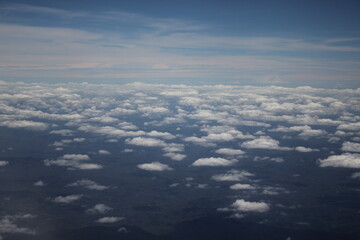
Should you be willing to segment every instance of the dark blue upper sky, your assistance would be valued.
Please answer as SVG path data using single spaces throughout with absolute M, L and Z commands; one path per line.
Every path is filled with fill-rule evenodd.
M 76 1 L 39 1 L 5 1 L 0 4 L 0 26 L 3 33 L 0 37 L 1 48 L 0 67 L 0 79 L 5 80 L 40 81 L 77 81 L 114 82 L 149 81 L 172 83 L 178 82 L 255 84 L 325 85 L 359 87 L 360 2 L 356 1 L 204 1 L 146 1 L 142 0 L 122 1 L 109 0 L 99 1 L 80 0 Z

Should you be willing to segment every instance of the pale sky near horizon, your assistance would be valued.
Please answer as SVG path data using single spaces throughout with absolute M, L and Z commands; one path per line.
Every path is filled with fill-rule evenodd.
M 136 82 L 178 84 L 225 84 L 299 86 L 306 85 L 325 88 L 360 88 L 360 3 L 355 1 L 181 1 L 40 1 L 1 1 L 0 9 L 0 81 L 46 82 L 53 83 L 63 82 L 122 83 Z

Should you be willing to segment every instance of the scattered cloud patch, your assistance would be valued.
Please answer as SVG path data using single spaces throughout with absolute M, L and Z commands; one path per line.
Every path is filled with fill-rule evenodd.
M 96 222 L 104 224 L 109 223 L 113 223 L 118 222 L 124 219 L 124 217 L 115 217 L 112 216 L 108 217 L 104 217 L 97 220 L 96 221 Z
M 172 168 L 165 164 L 163 164 L 159 162 L 154 162 L 150 163 L 138 164 L 137 167 L 144 170 L 149 171 L 160 171 L 173 170 Z
M 333 155 L 328 157 L 328 158 L 321 160 L 319 160 L 319 163 L 320 167 L 334 167 L 353 168 L 360 168 L 360 154 L 356 154 L 344 153 L 345 154 L 337 155 Z
M 102 191 L 103 190 L 108 189 L 109 187 L 102 185 L 99 184 L 91 180 L 86 179 L 82 179 L 75 182 L 67 185 L 67 186 L 72 187 L 83 187 L 87 189 L 94 190 Z
M 215 152 L 219 154 L 230 155 L 240 155 L 245 154 L 245 152 L 239 149 L 223 148 L 216 150 Z
M 341 149 L 343 151 L 356 152 L 360 152 L 360 143 L 348 142 L 344 142 Z
M 234 165 L 237 161 L 238 160 L 228 160 L 223 158 L 219 158 L 211 157 L 209 158 L 201 158 L 192 163 L 192 166 L 228 166 Z
M 9 164 L 9 162 L 7 161 L 0 161 L 0 167 L 3 167 Z
M 248 141 L 247 141 L 241 144 L 241 147 L 252 149 L 262 149 L 281 150 L 291 150 L 291 148 L 285 147 L 280 147 L 279 145 L 279 141 L 276 140 L 269 137 L 261 137 L 256 139 Z
M 239 181 L 246 180 L 250 177 L 256 176 L 255 175 L 249 172 L 242 170 L 241 171 L 232 169 L 224 174 L 215 175 L 211 177 L 213 180 L 218 181 Z
M 75 195 L 59 196 L 53 199 L 53 202 L 58 203 L 68 204 L 73 202 L 76 201 L 80 200 L 83 196 L 84 195 L 78 194 L 73 194 Z
M 98 203 L 100 204 L 97 204 L 93 207 L 91 208 L 86 210 L 87 213 L 92 214 L 104 214 L 114 209 L 104 204 Z
M 318 149 L 314 149 L 301 146 L 299 146 L 295 148 L 296 151 L 303 152 L 309 152 L 320 151 Z

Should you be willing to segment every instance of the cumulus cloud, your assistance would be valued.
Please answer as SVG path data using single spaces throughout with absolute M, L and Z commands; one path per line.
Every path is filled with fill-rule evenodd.
M 346 142 L 344 142 L 341 149 L 343 151 L 356 152 L 360 152 L 360 143 Z
M 180 161 L 184 159 L 185 157 L 186 159 L 186 155 L 178 153 L 170 152 L 163 154 L 163 156 L 168 157 L 173 160 L 178 161 Z
M 279 145 L 279 141 L 276 140 L 269 137 L 265 137 L 261 136 L 262 137 L 253 140 L 247 141 L 241 144 L 241 147 L 252 149 L 262 149 L 281 150 L 291 150 L 291 148 L 285 147 L 280 147 Z
M 101 155 L 107 155 L 111 154 L 109 151 L 105 150 L 100 150 L 97 152 Z
M 256 187 L 252 185 L 248 184 L 237 183 L 237 184 L 232 185 L 231 184 L 230 189 L 237 190 L 251 190 L 256 189 Z
M 138 164 L 138 168 L 148 171 L 158 171 L 173 170 L 172 168 L 165 164 L 163 164 L 159 162 L 154 162 L 150 163 Z
M 321 160 L 319 160 L 320 167 L 335 167 L 354 168 L 360 168 L 360 154 L 356 154 L 344 153 L 345 154 L 337 155 L 333 155 L 328 157 L 328 158 Z
M 146 135 L 150 137 L 160 138 L 169 139 L 167 140 L 172 139 L 176 138 L 175 136 L 167 132 L 160 132 L 156 131 L 152 131 L 146 134 Z
M 37 187 L 40 187 L 45 186 L 44 182 L 40 180 L 40 181 L 35 182 L 33 185 Z
M 50 134 L 57 134 L 63 136 L 72 136 L 74 132 L 74 131 L 66 129 L 63 129 L 59 130 L 54 130 L 50 131 Z
M 7 161 L 0 161 L 0 167 L 3 167 L 9 164 L 9 162 Z
M 30 130 L 34 130 L 43 131 L 48 129 L 48 124 L 42 122 L 38 122 L 25 120 L 13 120 L 11 121 L 6 121 L 0 122 L 0 126 L 2 126 L 10 128 L 21 128 Z
M 131 139 L 127 139 L 124 141 L 128 144 L 140 146 L 153 147 L 162 147 L 166 146 L 166 143 L 163 141 L 159 139 L 153 138 L 140 137 L 136 137 Z
M 18 226 L 16 222 L 20 220 L 28 219 L 32 219 L 36 216 L 29 214 L 25 214 L 21 215 L 13 215 L 15 216 L 7 215 L 0 218 L 0 233 L 3 234 L 20 234 L 35 235 L 36 231 L 32 229 Z M 1 240 L 1 235 L 0 238 Z
M 96 222 L 101 223 L 114 223 L 120 221 L 124 219 L 124 217 L 115 217 L 111 216 L 109 217 L 104 217 L 97 220 L 96 221 Z
M 93 207 L 89 209 L 86 210 L 87 213 L 92 214 L 104 214 L 112 210 L 113 208 L 110 207 L 104 204 L 98 203 L 100 204 L 97 204 Z
M 235 201 L 231 206 L 234 210 L 242 212 L 265 212 L 269 210 L 270 208 L 270 207 L 267 203 L 261 202 L 254 202 L 246 201 L 242 199 L 239 199 Z
M 211 177 L 213 180 L 218 181 L 237 181 L 246 180 L 250 177 L 252 177 L 255 175 L 251 173 L 243 170 L 240 171 L 232 169 L 224 174 L 215 175 Z
M 255 156 L 253 160 L 256 161 L 270 161 L 278 163 L 284 162 L 284 159 L 280 157 L 271 157 L 273 158 L 269 157 L 265 156 L 266 157 Z
M 75 170 L 73 169 L 84 170 L 88 170 L 101 169 L 102 167 L 101 165 L 92 163 L 84 163 L 84 161 L 86 161 L 90 160 L 89 156 L 88 155 L 78 154 L 66 154 L 61 157 L 55 160 L 49 159 L 44 160 L 44 164 L 47 166 L 53 166 L 51 165 L 59 166 L 68 167 L 69 170 Z
M 360 122 L 355 122 L 357 123 L 345 123 L 341 124 L 336 128 L 340 130 L 353 131 L 360 131 Z
M 91 180 L 86 179 L 82 179 L 75 182 L 67 185 L 67 186 L 74 187 L 83 187 L 92 190 L 97 190 L 99 191 L 104 190 L 109 188 L 109 187 L 102 185 L 99 184 Z
M 192 166 L 230 166 L 236 163 L 238 161 L 236 160 L 228 160 L 223 158 L 219 158 L 211 157 L 209 158 L 201 158 L 192 163 Z
M 81 199 L 83 195 L 79 194 L 73 194 L 75 195 L 59 196 L 53 199 L 53 202 L 60 203 L 68 204 L 70 203 Z
M 215 152 L 219 154 L 230 155 L 240 155 L 245 154 L 245 152 L 241 150 L 237 149 L 226 148 L 222 148 L 215 151 Z
M 301 146 L 299 146 L 295 148 L 296 151 L 303 152 L 309 152 L 320 151 L 318 149 L 314 149 Z

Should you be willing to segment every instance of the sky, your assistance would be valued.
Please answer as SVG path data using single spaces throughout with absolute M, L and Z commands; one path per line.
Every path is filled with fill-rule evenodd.
M 324 88 L 360 88 L 360 3 L 356 1 L 196 1 L 87 1 L 0 1 L 0 81 L 11 81 L 55 83 L 80 82 L 121 84 L 134 82 L 199 85 L 204 84 L 268 85 L 291 86 L 301 86 L 305 85 Z

